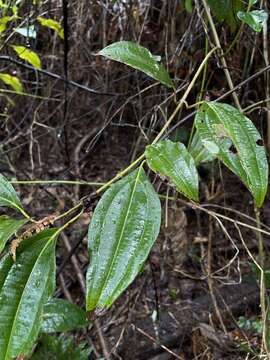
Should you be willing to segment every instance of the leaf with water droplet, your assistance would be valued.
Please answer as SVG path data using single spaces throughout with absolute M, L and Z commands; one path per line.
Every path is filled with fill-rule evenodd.
M 14 264 L 11 255 L 8 254 L 1 259 L 0 264 L 0 360 L 10 360 L 21 355 L 26 355 L 31 349 L 38 335 L 41 323 L 41 316 L 44 305 L 52 295 L 55 287 L 55 244 L 57 233 L 57 229 L 49 229 L 38 234 L 23 241 L 17 252 L 17 260 Z
M 86 316 L 86 312 L 76 305 L 62 299 L 52 299 L 44 305 L 42 318 L 41 333 L 63 332 L 70 331 L 83 327 L 87 325 Z
M 169 177 L 172 182 L 176 187 L 176 189 L 190 199 L 197 201 L 198 199 L 198 173 L 193 158 L 187 150 L 184 144 L 177 142 L 173 142 L 169 140 L 159 141 L 157 144 L 147 146 L 145 154 L 146 154 L 147 163 L 152 170 L 164 176 Z
M 87 274 L 87 289 L 86 306 L 88 311 L 95 310 L 97 311 L 109 308 L 112 304 L 134 279 L 139 272 L 149 253 L 159 233 L 161 217 L 161 210 L 160 201 L 147 177 L 142 167 L 136 170 L 121 180 L 112 185 L 104 194 L 98 204 L 95 210 L 89 227 L 88 238 L 88 246 L 90 258 L 90 264 Z

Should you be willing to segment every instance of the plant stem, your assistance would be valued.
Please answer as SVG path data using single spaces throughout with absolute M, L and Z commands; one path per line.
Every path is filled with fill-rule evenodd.
M 95 182 L 91 182 L 72 180 L 29 180 L 14 180 L 9 182 L 13 184 L 27 185 L 44 184 L 44 185 L 49 184 L 60 184 L 73 185 L 92 186 L 101 186 L 105 184 L 103 183 Z
M 160 131 L 159 133 L 153 141 L 152 144 L 154 144 L 158 142 L 175 117 L 178 112 L 185 103 L 188 96 L 194 85 L 202 70 L 203 70 L 206 63 L 212 54 L 216 51 L 218 47 L 215 47 L 207 54 L 197 70 L 193 78 L 179 102 L 176 108 L 168 120 Z
M 196 81 L 204 67 L 206 63 L 210 57 L 217 49 L 217 47 L 215 47 L 207 54 L 197 70 L 193 78 L 179 102 L 174 111 L 159 133 L 153 141 L 152 144 L 154 144 L 158 142 L 175 117 L 178 112 L 181 108 L 186 102 L 186 100 Z M 142 154 L 126 168 L 116 175 L 116 176 L 99 188 L 97 189 L 96 194 L 98 194 L 102 192 L 107 189 L 110 185 L 125 175 L 133 168 L 144 159 L 145 155 L 145 153 Z
M 71 219 L 67 222 L 61 227 L 58 229 L 55 235 L 56 236 L 60 233 L 70 225 L 74 222 L 81 216 L 84 211 L 84 209 L 81 209 L 81 211 Z M 74 211 L 74 208 L 73 209 Z
M 221 52 L 221 61 L 226 78 L 230 89 L 232 90 L 234 87 L 227 65 L 223 50 L 222 49 L 214 22 L 212 17 L 210 11 L 208 4 L 207 5 L 206 0 L 202 0 L 203 5 L 210 25 L 212 32 L 215 44 L 220 50 Z M 241 111 L 241 106 L 237 95 L 234 91 L 232 94 L 235 103 L 238 109 Z
M 66 211 L 65 213 L 61 214 L 54 219 L 54 221 L 57 221 L 64 217 L 65 217 L 80 207 L 83 206 L 82 199 L 80 202 L 73 207 Z
M 16 206 L 17 209 L 20 213 L 21 211 L 21 213 L 25 218 L 34 223 L 36 222 L 35 220 L 31 218 L 31 217 L 22 207 L 18 206 Z
M 266 302 L 266 291 L 265 287 L 264 268 L 265 258 L 264 247 L 264 243 L 262 233 L 259 231 L 257 231 L 256 234 L 258 241 L 259 258 L 260 270 L 260 300 L 262 320 L 262 347 L 266 352 L 268 356 L 269 354 L 268 343 L 267 341 L 268 335 L 268 322 Z M 261 229 L 260 220 L 260 211 L 255 205 L 254 208 L 256 218 L 256 222 L 258 229 Z
M 144 159 L 145 155 L 144 153 L 134 161 L 126 168 L 119 173 L 113 178 L 102 186 L 96 191 L 96 194 L 98 194 L 102 192 L 109 187 L 112 183 L 121 178 L 125 175 L 136 165 L 141 161 Z
M 182 97 L 174 111 L 168 120 L 159 133 L 153 141 L 152 144 L 154 144 L 159 141 L 162 136 L 173 120 L 178 112 L 181 108 L 186 102 L 186 100 L 196 81 L 204 67 L 206 63 L 212 54 L 216 51 L 217 47 L 215 47 L 207 54 L 197 70 L 193 78 Z M 127 167 L 106 183 L 97 189 L 95 193 L 100 194 L 116 181 L 123 177 L 125 175 L 145 158 L 145 153 L 143 153 L 134 161 Z M 58 216 L 55 221 L 60 219 L 66 216 L 81 206 L 83 206 L 83 200 L 88 197 L 83 197 L 77 205 L 70 209 L 66 212 Z
M 245 24 L 243 23 L 245 22 L 241 22 L 241 24 L 239 30 L 238 29 L 237 33 L 229 47 L 224 54 L 225 57 L 231 50 L 232 50 L 236 43 L 239 38 L 239 37 L 243 30 Z M 252 0 L 249 0 L 248 3 L 248 4 L 247 8 L 245 12 L 248 13 L 250 10 L 252 6 Z

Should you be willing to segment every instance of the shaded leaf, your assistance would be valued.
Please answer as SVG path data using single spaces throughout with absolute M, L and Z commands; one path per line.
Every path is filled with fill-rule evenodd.
M 157 62 L 157 56 L 152 55 L 150 51 L 146 48 L 139 45 L 133 42 L 127 41 L 121 41 L 112 44 L 108 46 L 101 50 L 98 54 L 106 57 L 110 59 L 123 63 L 141 71 L 145 73 L 156 80 L 170 88 L 173 88 L 174 86 L 170 77 L 168 73 L 165 69 L 163 65 L 158 63 L 160 56 Z
M 3 206 L 13 208 L 18 210 L 23 208 L 18 197 L 12 185 L 6 180 L 4 176 L 0 174 L 0 207 Z
M 91 260 L 87 275 L 87 295 L 86 302 L 87 310 L 100 310 L 108 308 L 136 277 L 147 257 L 159 233 L 161 217 L 161 208 L 159 199 L 151 184 L 145 174 L 141 167 L 113 185 L 104 193 L 95 210 L 89 227 L 88 240 L 88 247 Z
M 17 261 L 14 263 L 10 254 L 2 258 L 0 262 L 0 360 L 10 360 L 20 355 L 25 355 L 30 351 L 37 336 L 41 325 L 41 316 L 44 303 L 48 301 L 54 291 L 55 277 L 55 249 L 56 229 L 48 229 L 24 241 L 19 248 L 17 254 Z
M 210 142 L 214 146 L 220 150 L 214 154 L 243 181 L 253 195 L 256 204 L 259 208 L 263 203 L 267 191 L 268 183 L 268 165 L 265 150 L 263 145 L 261 145 L 262 140 L 260 135 L 253 123 L 235 108 L 227 104 L 211 102 L 205 102 L 197 113 L 195 120 L 196 127 L 198 131 L 203 144 L 208 144 L 207 150 L 210 150 L 209 146 Z M 228 147 L 224 141 L 227 138 L 231 140 L 233 146 Z
M 185 0 L 185 8 L 188 13 L 192 13 L 193 8 L 192 1 L 193 0 Z
M 17 77 L 10 75 L 6 73 L 0 73 L 0 80 L 2 81 L 7 85 L 11 86 L 14 91 L 19 92 L 19 93 L 23 91 L 23 87 L 20 81 Z
M 56 21 L 52 19 L 42 18 L 44 17 L 38 17 L 37 19 L 40 23 L 41 25 L 49 28 L 55 31 L 61 39 L 64 39 L 64 31 L 60 24 Z
M 20 58 L 26 61 L 36 68 L 39 69 L 41 68 L 41 62 L 39 57 L 36 52 L 33 51 L 23 46 L 13 45 L 12 47 Z
M 232 31 L 235 31 L 237 26 L 237 20 L 238 20 L 236 15 L 238 11 L 244 10 L 244 2 L 241 0 L 207 0 L 211 10 L 218 21 L 221 22 L 225 21 Z
M 31 360 L 88 360 L 91 353 L 93 349 L 89 349 L 89 345 L 85 342 L 76 345 L 72 336 L 64 336 L 58 337 L 46 335 L 43 335 L 37 348 L 34 354 L 31 358 Z
M 239 11 L 237 14 L 238 18 L 243 22 L 250 26 L 255 32 L 259 32 L 262 30 L 263 26 L 267 21 L 268 17 L 268 13 L 264 10 L 253 10 L 255 11 L 245 12 Z
M 87 325 L 86 316 L 86 312 L 79 307 L 65 300 L 59 299 L 52 299 L 44 305 L 43 313 L 42 318 L 41 332 L 45 333 L 58 332 L 64 332 L 73 330 Z
M 198 175 L 194 160 L 187 150 L 184 144 L 177 142 L 173 142 L 169 140 L 164 140 L 156 144 L 147 146 L 145 152 L 148 165 L 154 171 L 164 176 L 169 177 L 172 182 L 176 187 L 176 189 L 190 199 L 197 201 L 198 199 Z
M 11 218 L 5 215 L 1 215 L 3 216 L 0 216 L 0 252 L 2 251 L 7 241 L 28 221 L 25 219 L 19 220 Z

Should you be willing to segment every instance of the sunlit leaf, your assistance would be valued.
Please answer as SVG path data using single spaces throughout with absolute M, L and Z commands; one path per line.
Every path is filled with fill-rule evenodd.
M 13 21 L 13 20 L 17 19 L 17 16 L 13 15 L 14 16 L 5 16 L 0 18 L 0 33 L 6 30 L 6 28 L 9 22 Z
M 250 26 L 255 32 L 260 32 L 267 21 L 268 17 L 268 13 L 264 10 L 254 10 L 249 12 L 245 12 L 239 11 L 237 14 L 238 18 L 243 22 Z
M 139 45 L 133 42 L 127 41 L 121 41 L 112 44 L 108 46 L 101 50 L 98 54 L 106 57 L 113 60 L 123 63 L 141 71 L 145 73 L 156 80 L 170 88 L 174 87 L 173 83 L 168 73 L 165 69 L 163 65 L 158 63 L 156 56 L 152 55 L 150 51 L 146 48 Z
M 43 313 L 42 318 L 41 332 L 45 333 L 60 332 L 64 332 L 73 330 L 87 325 L 86 316 L 86 312 L 79 307 L 65 300 L 59 299 L 52 299 L 44 305 Z
M 0 218 L 0 252 L 2 251 L 7 241 L 28 221 L 25 219 L 19 220 L 11 218 L 5 215 L 1 215 Z
M 254 197 L 255 203 L 258 207 L 262 206 L 267 191 L 268 183 L 268 164 L 265 151 L 260 134 L 252 122 L 235 108 L 227 104 L 211 102 L 205 102 L 197 113 L 195 121 L 196 127 L 203 144 L 211 144 L 219 149 L 215 154 L 224 164 L 240 178 L 248 188 Z M 226 138 L 232 140 L 232 146 L 228 147 L 228 142 L 225 141 Z
M 54 290 L 55 280 L 55 249 L 56 229 L 49 229 L 23 241 L 17 252 L 17 261 L 13 262 L 11 255 L 7 255 L 1 259 L 0 264 L 0 360 L 10 360 L 19 356 L 27 354 L 31 349 L 40 329 L 43 306 L 51 296 Z
M 88 245 L 90 256 L 90 265 L 87 274 L 87 295 L 86 302 L 87 310 L 100 310 L 109 308 L 112 304 L 134 279 L 141 269 L 142 265 L 145 261 L 158 235 L 160 226 L 161 216 L 160 200 L 141 167 L 110 187 L 102 197 L 95 210 L 89 227 L 88 240 Z
M 0 207 L 3 206 L 13 208 L 18 210 L 23 208 L 18 197 L 12 185 L 6 180 L 4 176 L 0 174 Z
M 19 57 L 24 60 L 31 64 L 34 67 L 38 69 L 42 68 L 41 67 L 41 61 L 37 53 L 23 46 L 15 45 L 12 46 L 12 47 L 16 52 Z
M 23 87 L 20 81 L 17 77 L 10 75 L 6 73 L 0 73 L 0 80 L 4 82 L 5 84 L 10 86 L 13 90 L 19 93 L 23 91 Z
M 182 193 L 187 197 L 196 201 L 198 200 L 198 174 L 195 165 L 194 160 L 186 148 L 185 145 L 179 142 L 173 142 L 169 140 L 164 140 L 156 144 L 147 146 L 146 151 L 146 157 L 149 167 L 154 171 L 164 176 L 168 177 L 175 186 L 178 191 Z
M 61 39 L 64 39 L 64 31 L 60 24 L 56 21 L 52 19 L 42 18 L 44 17 L 38 17 L 37 19 L 40 23 L 41 25 L 49 28 L 55 31 Z

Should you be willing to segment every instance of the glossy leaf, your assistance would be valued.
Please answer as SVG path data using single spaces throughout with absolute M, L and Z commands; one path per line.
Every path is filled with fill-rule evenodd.
M 55 280 L 55 247 L 56 229 L 49 229 L 23 241 L 17 251 L 17 261 L 14 263 L 10 254 L 2 258 L 0 262 L 0 360 L 10 360 L 21 355 L 27 354 L 31 349 L 40 329 L 43 306 L 51 296 L 54 290 Z
M 23 91 L 23 87 L 19 79 L 15 76 L 9 75 L 11 74 L 4 73 L 0 73 L 0 80 L 5 83 L 5 84 L 9 86 L 15 91 L 19 93 Z
M 45 333 L 60 332 L 64 332 L 73 330 L 87 325 L 86 316 L 86 312 L 79 307 L 65 300 L 59 299 L 53 299 L 44 305 L 42 319 L 41 332 Z
M 7 241 L 28 221 L 25 219 L 19 220 L 11 218 L 5 215 L 1 215 L 3 216 L 0 216 L 0 252 L 2 251 Z
M 123 63 L 141 71 L 145 73 L 156 80 L 170 88 L 173 88 L 174 86 L 170 77 L 168 73 L 165 69 L 163 65 L 157 62 L 160 61 L 160 57 L 152 55 L 150 51 L 146 48 L 139 45 L 133 42 L 127 41 L 121 41 L 112 44 L 108 46 L 101 50 L 98 54 L 106 57 L 113 60 Z
M 235 31 L 237 26 L 237 20 L 238 20 L 236 15 L 238 11 L 240 11 L 244 10 L 244 2 L 241 0 L 207 0 L 208 3 L 212 12 L 218 21 L 221 22 L 225 21 L 232 31 Z
M 26 61 L 31 64 L 34 68 L 40 69 L 41 67 L 41 61 L 37 53 L 23 46 L 21 46 L 13 45 L 12 47 L 20 58 Z
M 12 185 L 6 180 L 4 176 L 0 174 L 0 207 L 3 206 L 13 208 L 18 210 L 23 208 L 18 197 Z
M 259 32 L 262 30 L 263 26 L 267 21 L 268 17 L 268 13 L 264 10 L 254 10 L 249 12 L 245 12 L 239 11 L 237 14 L 238 18 L 243 22 L 250 26 L 255 32 Z
M 195 131 L 195 132 L 191 142 L 189 152 L 193 158 L 196 166 L 202 163 L 213 161 L 215 158 L 216 160 L 216 155 L 219 151 L 219 148 L 214 144 L 213 143 L 207 144 L 207 142 L 204 142 L 204 146 L 197 131 Z M 229 149 L 232 143 L 230 139 L 224 137 L 223 142 L 224 147 L 228 148 Z M 212 144 L 212 149 L 211 147 Z
M 268 181 L 268 165 L 264 146 L 260 144 L 262 141 L 261 136 L 252 122 L 235 108 L 227 104 L 209 102 L 203 104 L 196 116 L 195 123 L 203 144 L 211 152 L 215 155 L 232 171 L 241 179 L 248 188 L 254 197 L 255 203 L 258 207 L 262 206 L 267 191 Z M 232 141 L 233 146 L 229 147 L 223 143 L 226 138 Z
M 169 140 L 165 140 L 156 144 L 147 146 L 146 151 L 146 157 L 148 165 L 153 171 L 169 178 L 179 192 L 183 193 L 187 197 L 196 201 L 198 200 L 198 175 L 194 160 L 186 148 L 185 145 L 179 142 L 173 142 Z
M 55 336 L 43 335 L 38 346 L 36 351 L 31 358 L 31 360 L 88 360 L 92 350 L 86 342 L 80 343 L 81 344 L 76 344 L 72 336 Z
M 112 304 L 134 279 L 140 270 L 148 255 L 159 233 L 161 217 L 161 208 L 159 199 L 151 184 L 145 174 L 141 167 L 113 185 L 104 193 L 95 210 L 89 227 L 88 240 L 88 245 L 90 257 L 90 265 L 87 274 L 87 295 L 86 302 L 87 310 L 100 310 L 109 308 Z
M 61 39 L 64 39 L 64 31 L 60 24 L 56 21 L 52 19 L 42 18 L 44 17 L 38 17 L 37 19 L 41 25 L 49 28 L 55 31 Z

